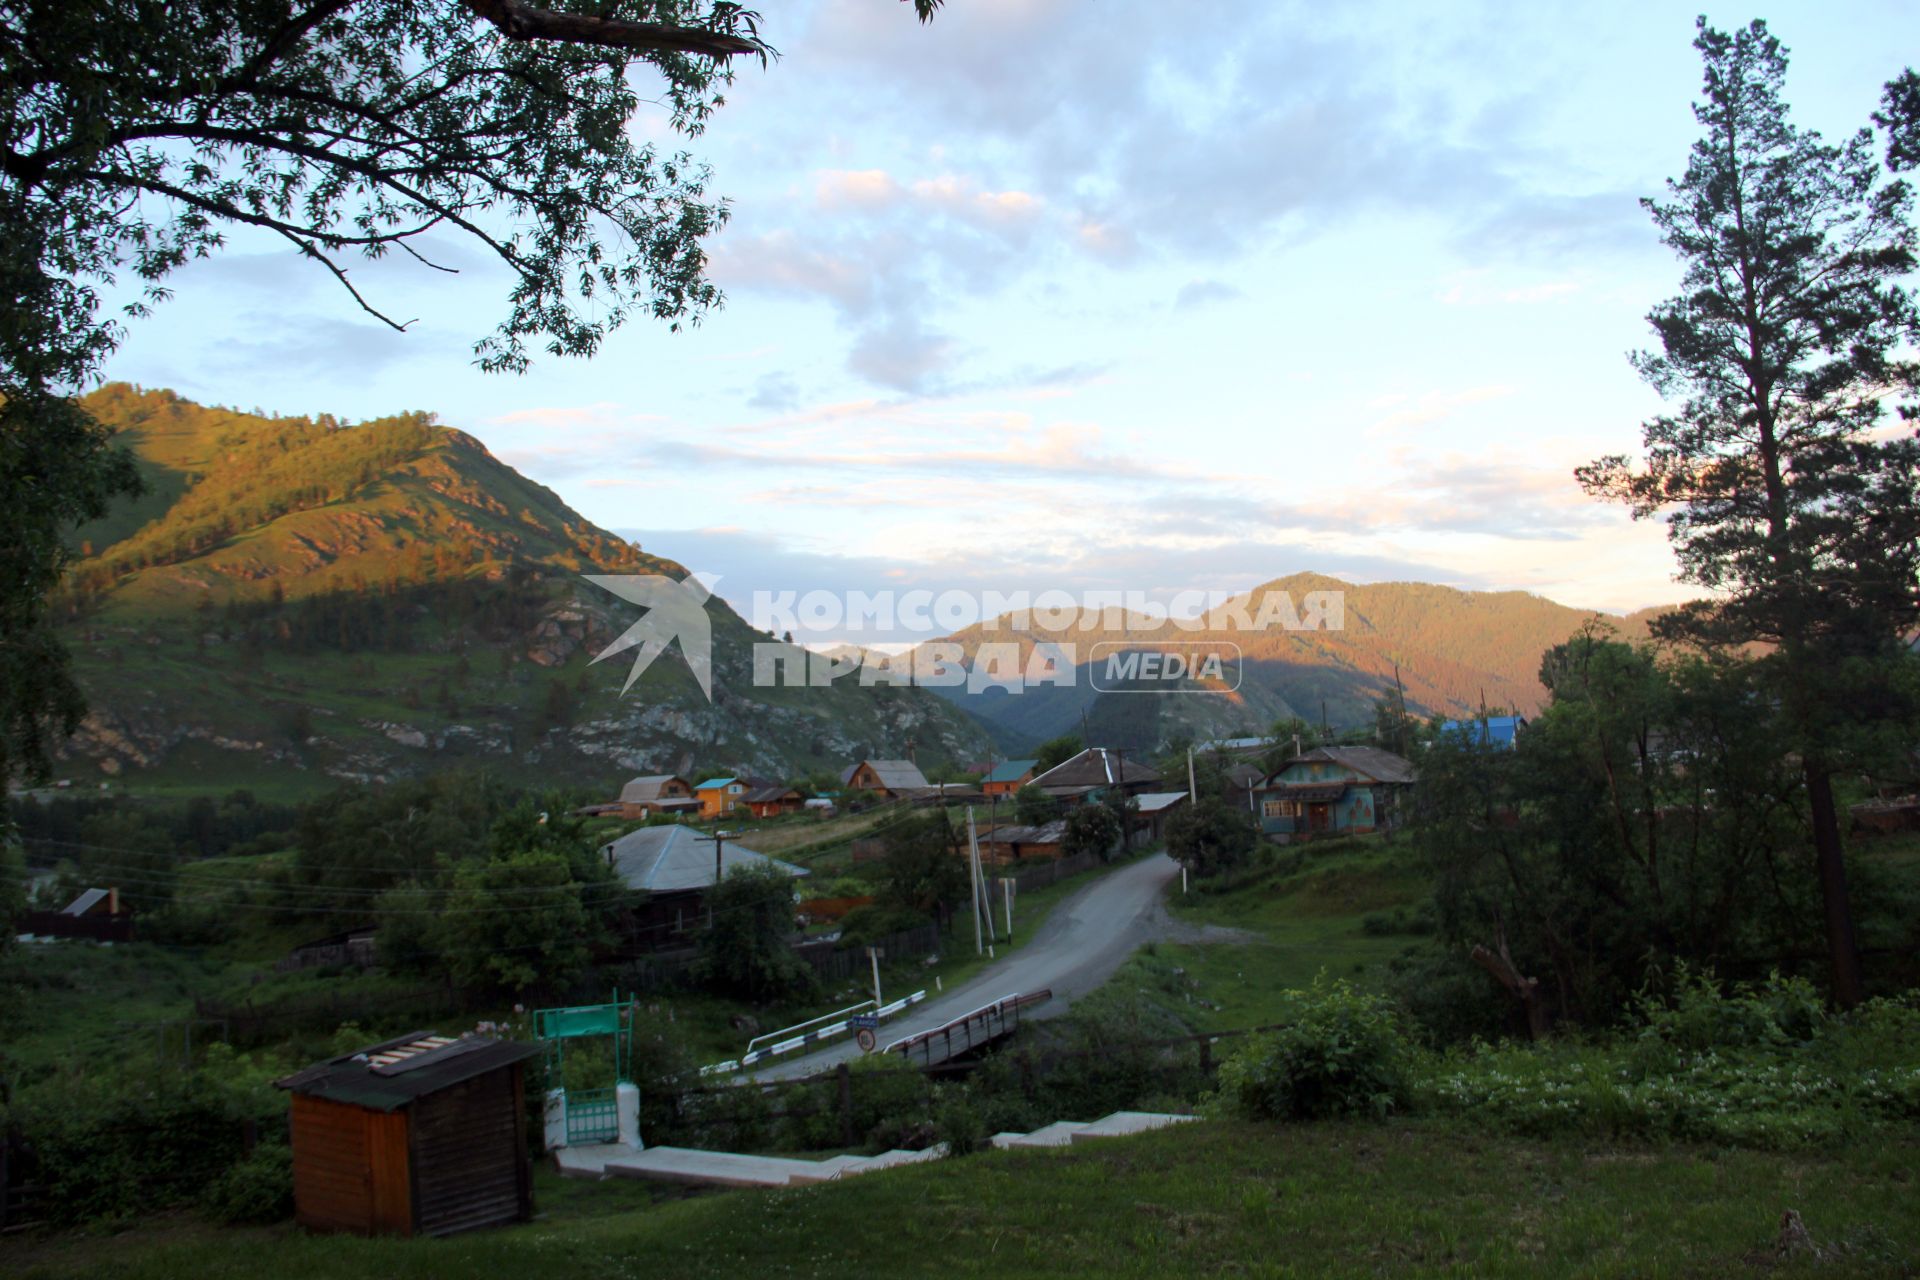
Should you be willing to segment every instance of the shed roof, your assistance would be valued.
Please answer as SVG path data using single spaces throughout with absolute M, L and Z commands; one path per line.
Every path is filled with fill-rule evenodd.
M 1033 758 L 1020 760 L 1008 760 L 1001 763 L 985 775 L 980 781 L 990 783 L 1006 783 L 1017 782 L 1033 770 L 1037 763 Z
M 748 803 L 769 803 L 778 802 L 790 797 L 798 798 L 802 795 L 796 788 L 774 785 L 753 790 L 746 794 L 745 798 Z
M 1150 792 L 1137 795 L 1135 801 L 1140 813 L 1150 814 L 1173 808 L 1189 799 L 1188 793 L 1184 791 Z
M 610 853 L 614 870 L 629 887 L 656 893 L 684 892 L 708 888 L 714 883 L 714 838 L 679 825 L 638 828 L 601 847 L 603 857 Z M 770 865 L 793 877 L 808 876 L 808 870 L 765 856 L 731 839 L 721 842 L 721 874 L 741 866 Z
M 694 786 L 694 791 L 701 791 L 724 788 L 737 780 L 731 776 L 708 779 Z
M 62 909 L 61 914 L 69 916 L 80 917 L 86 916 L 104 903 L 111 896 L 108 889 L 95 887 L 85 890 L 70 903 Z
M 293 1092 L 385 1112 L 397 1111 L 415 1100 L 541 1053 L 542 1045 L 471 1035 L 455 1038 L 417 1030 L 314 1065 L 276 1081 L 276 1086 Z
M 1062 819 L 1035 826 L 1013 825 L 998 827 L 983 837 L 986 842 L 996 844 L 1058 844 L 1064 841 L 1066 822 Z

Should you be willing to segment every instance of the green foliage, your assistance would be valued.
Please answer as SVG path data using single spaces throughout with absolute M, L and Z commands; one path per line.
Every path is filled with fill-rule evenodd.
M 1014 795 L 1015 820 L 1023 825 L 1034 826 L 1045 825 L 1060 816 L 1060 802 L 1036 786 L 1029 784 L 1019 788 Z
M 1301 1120 L 1350 1115 L 1383 1116 L 1404 1107 L 1409 1097 L 1413 1051 L 1396 1009 L 1383 997 L 1358 992 L 1343 980 L 1329 984 L 1321 978 L 1310 991 L 1291 993 L 1288 1027 L 1249 1038 L 1221 1067 L 1219 1092 L 1226 1105 L 1238 1114 L 1255 1118 Z
M 1166 844 L 1168 855 L 1187 866 L 1198 877 L 1209 877 L 1228 872 L 1246 863 L 1255 850 L 1259 838 L 1258 829 L 1251 815 L 1238 805 L 1229 804 L 1218 792 L 1210 790 L 1202 794 L 1199 803 L 1177 807 L 1166 824 Z
M 759 864 L 732 868 L 707 897 L 712 919 L 700 938 L 695 974 L 704 987 L 719 994 L 763 1004 L 791 998 L 810 992 L 816 983 L 812 968 L 794 954 L 787 942 L 794 930 L 794 885 L 792 879 L 777 868 Z
M 893 934 L 921 927 L 928 923 L 928 916 L 910 907 L 892 907 L 876 903 L 849 911 L 840 921 L 840 943 L 842 947 L 862 946 L 876 942 Z
M 1033 772 L 1036 777 L 1054 768 L 1082 752 L 1086 747 L 1078 734 L 1068 733 L 1044 742 L 1034 751 L 1035 764 Z
M 884 837 L 885 857 L 881 867 L 877 904 L 898 915 L 911 913 L 920 920 L 937 916 L 944 919 L 968 894 L 970 883 L 966 862 L 960 853 L 962 833 L 955 831 L 945 811 L 938 809 L 902 820 L 889 828 Z
M 448 971 L 457 983 L 477 989 L 519 994 L 536 987 L 551 990 L 566 986 L 586 968 L 591 944 L 601 937 L 582 899 L 582 886 L 564 855 L 552 851 L 525 851 L 462 864 L 455 871 L 437 935 Z
M 961 1157 L 986 1149 L 994 1131 L 988 1128 L 987 1118 L 969 1086 L 961 1085 L 940 1090 L 933 1118 L 935 1142 L 946 1144 L 948 1157 Z
M 215 1221 L 228 1225 L 273 1223 L 286 1220 L 294 1214 L 294 1204 L 291 1148 L 283 1143 L 273 1142 L 258 1145 L 251 1154 L 226 1169 L 208 1185 L 203 1200 L 204 1209 Z
M 1122 820 L 1113 807 L 1105 803 L 1083 803 L 1068 812 L 1062 842 L 1062 854 L 1068 857 L 1094 855 L 1105 861 L 1110 859 L 1119 846 L 1124 829 Z

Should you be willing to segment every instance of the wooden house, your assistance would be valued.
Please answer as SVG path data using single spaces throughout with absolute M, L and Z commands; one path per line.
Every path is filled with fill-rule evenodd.
M 1066 825 L 1065 820 L 1057 820 L 1039 825 L 1002 825 L 982 835 L 979 841 L 982 861 L 992 864 L 1002 864 L 1024 860 L 1057 859 L 1061 857 Z
M 720 875 L 742 866 L 771 866 L 797 879 L 810 875 L 806 869 L 765 856 L 732 839 L 717 840 L 683 825 L 640 827 L 601 847 L 601 855 L 626 887 L 646 895 L 628 908 L 631 935 L 639 947 L 654 949 L 684 944 L 704 926 L 707 894 Z
M 721 777 L 707 780 L 696 785 L 693 790 L 699 804 L 699 816 L 703 819 L 722 817 L 743 804 L 750 787 L 747 781 L 736 777 Z
M 1165 839 L 1167 823 L 1173 813 L 1190 802 L 1186 791 L 1167 792 L 1146 792 L 1135 796 L 1136 810 L 1132 817 L 1133 830 L 1129 834 L 1130 843 L 1141 847 Z
M 988 796 L 1011 795 L 1032 780 L 1037 761 L 1032 759 L 1004 761 L 987 772 L 980 781 L 980 790 Z
M 1149 767 L 1125 759 L 1120 752 L 1104 748 L 1089 748 L 1045 772 L 1033 777 L 1030 784 L 1065 804 L 1074 805 L 1100 798 L 1112 790 L 1134 795 L 1152 791 L 1160 785 L 1159 773 Z
M 887 799 L 897 799 L 910 794 L 926 792 L 931 785 L 915 763 L 905 760 L 874 760 L 860 760 L 841 773 L 840 780 L 846 788 L 877 793 Z
M 803 793 L 794 788 L 776 784 L 760 787 L 746 793 L 745 804 L 757 820 L 796 812 L 801 809 L 805 801 Z
M 122 903 L 118 886 L 87 888 L 71 902 L 57 911 L 39 910 L 22 913 L 16 926 L 20 933 L 41 937 L 84 939 L 105 942 L 130 942 L 133 938 L 133 910 Z
M 651 775 L 632 778 L 621 788 L 617 815 L 628 820 L 645 820 L 658 814 L 679 813 L 691 814 L 699 811 L 701 806 L 690 784 L 678 775 Z
M 297 945 L 275 965 L 276 971 L 289 972 L 318 967 L 355 967 L 364 969 L 373 967 L 377 961 L 377 938 L 375 925 L 364 925 Z
M 1412 764 L 1404 758 L 1379 748 L 1330 746 L 1311 750 L 1288 762 L 1255 791 L 1260 825 L 1265 834 L 1284 839 L 1304 838 L 1316 835 L 1362 833 L 1398 826 L 1407 810 L 1406 796 L 1415 780 Z
M 524 1061 L 543 1052 L 543 1046 L 476 1036 L 454 1038 L 415 1031 L 315 1065 L 275 1083 L 291 1093 L 290 1131 L 297 1221 L 310 1230 L 360 1234 L 439 1235 L 528 1219 L 532 1212 L 531 1175 L 525 1126 Z

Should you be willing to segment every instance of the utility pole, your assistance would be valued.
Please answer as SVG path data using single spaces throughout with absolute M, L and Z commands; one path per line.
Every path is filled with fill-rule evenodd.
M 874 946 L 868 946 L 868 952 L 871 965 L 874 1005 L 876 1013 L 883 1007 L 882 989 L 878 965 L 878 948 Z
M 1194 751 L 1190 746 L 1187 753 L 1187 758 L 1189 777 L 1189 804 L 1197 807 L 1197 789 L 1195 781 Z
M 708 923 L 711 928 L 714 919 L 713 898 L 716 895 L 723 877 L 722 862 L 724 842 L 735 834 L 730 831 L 716 830 L 713 835 L 715 846 L 715 864 L 713 885 L 708 895 Z
M 979 877 L 978 846 L 973 807 L 969 806 L 967 812 L 968 819 L 970 891 L 976 940 L 976 955 L 985 951 L 981 933 L 979 902 Z

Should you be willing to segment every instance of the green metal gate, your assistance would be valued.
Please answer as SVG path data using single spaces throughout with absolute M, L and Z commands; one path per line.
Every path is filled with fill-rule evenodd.
M 564 1102 L 567 1140 L 569 1144 L 610 1142 L 617 1140 L 619 1133 L 616 1089 L 575 1090 L 567 1089 Z

